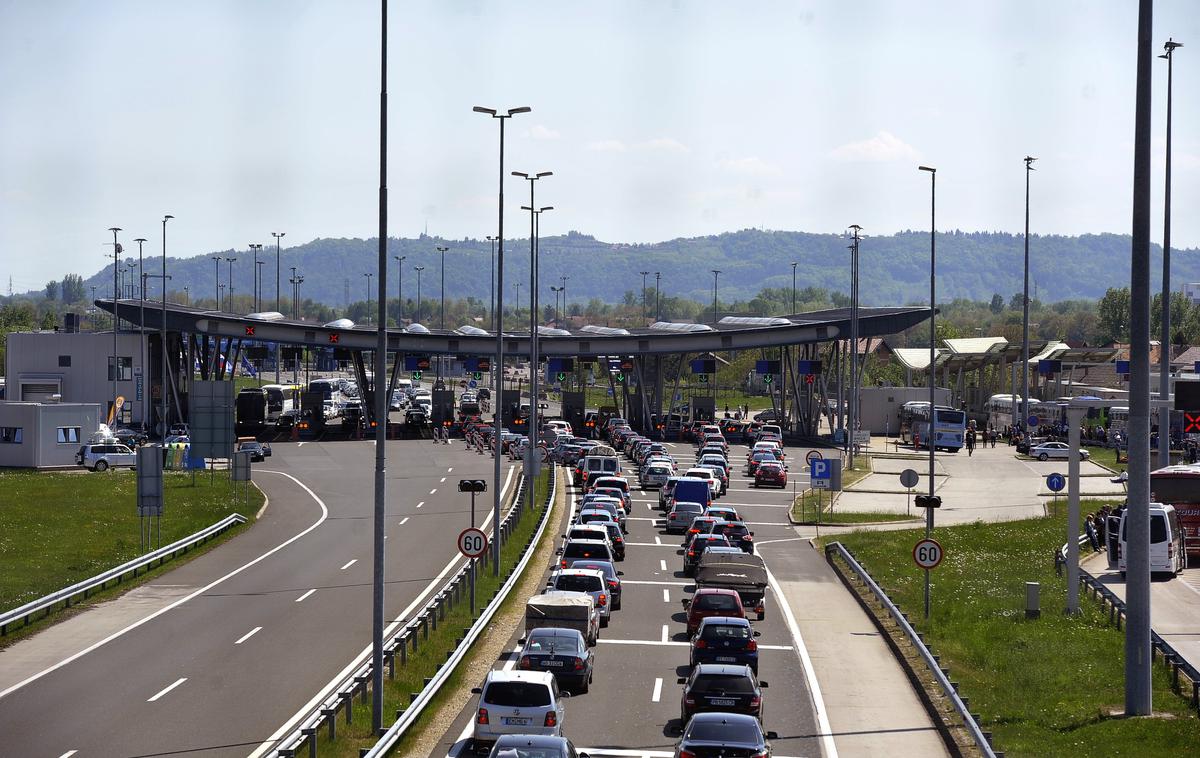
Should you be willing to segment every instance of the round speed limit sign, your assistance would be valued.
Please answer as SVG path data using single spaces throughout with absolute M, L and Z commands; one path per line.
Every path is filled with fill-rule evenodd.
M 463 530 L 459 535 L 457 541 L 458 548 L 461 554 L 469 558 L 477 558 L 481 557 L 486 553 L 488 546 L 488 539 L 485 533 L 479 529 L 473 527 Z
M 928 570 L 935 568 L 939 565 L 942 560 L 944 553 L 942 546 L 935 540 L 927 538 L 917 542 L 913 549 L 913 558 L 918 567 Z

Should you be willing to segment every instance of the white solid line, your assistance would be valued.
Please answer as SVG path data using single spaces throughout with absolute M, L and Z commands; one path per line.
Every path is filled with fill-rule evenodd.
M 70 750 L 60 756 L 59 758 L 69 758 L 74 755 L 79 751 L 77 750 Z
M 185 676 L 184 678 L 180 678 L 147 700 L 147 702 L 154 702 L 156 701 L 186 681 L 188 680 Z
M 813 665 L 797 623 L 789 604 L 772 572 L 767 568 L 766 572 L 769 584 L 775 596 L 793 639 L 794 644 L 799 656 L 816 713 L 825 758 L 837 758 L 838 755 L 827 713 Z
M 691 643 L 687 641 L 661 640 L 627 639 L 612 639 L 600 638 L 598 644 L 640 645 L 651 646 L 690 646 Z M 758 644 L 758 650 L 785 651 L 791 651 L 795 648 L 785 645 L 776 645 Z
M 661 641 L 664 643 L 669 640 L 669 627 L 665 623 L 662 627 L 662 632 Z
M 663 594 L 663 602 L 669 603 L 670 601 L 669 590 L 665 588 L 662 590 Z
M 372 652 L 372 646 L 368 645 L 304 705 L 253 751 L 248 758 L 260 758 L 268 753 L 275 744 L 293 729 L 298 722 L 310 714 L 316 705 L 328 697 L 330 692 L 344 681 L 349 674 L 360 666 Z M 456 553 L 441 571 L 409 605 L 400 612 L 384 630 L 384 639 L 392 635 L 416 608 L 420 607 L 429 595 L 438 588 L 445 577 L 453 570 L 464 563 L 464 559 Z M 510 465 L 501 492 L 502 501 L 512 484 L 514 470 Z M 485 529 L 493 519 L 490 509 L 479 527 Z
M 436 493 L 437 492 L 437 488 L 432 488 L 429 494 L 432 495 Z
M 299 597 L 294 601 L 298 603 L 303 601 L 317 591 L 314 589 L 310 589 Z
M 660 559 L 660 570 L 664 571 L 668 570 L 665 559 Z
M 324 503 L 313 491 L 291 475 L 283 472 L 263 470 L 259 473 L 272 473 L 288 477 L 312 496 L 321 508 L 321 517 L 305 529 L 268 551 L 199 589 L 111 634 L 99 641 L 36 673 L 0 692 L 0 699 L 30 683 L 68 664 L 90 652 L 161 615 L 206 592 L 258 563 L 311 532 L 323 523 L 328 517 L 328 509 Z
M 651 698 L 652 702 L 659 702 L 661 698 L 663 679 L 661 678 L 656 678 Z
M 340 570 L 345 570 L 357 562 L 357 559 L 352 559 L 344 565 L 342 566 Z
M 258 626 L 253 629 L 234 642 L 235 645 L 239 645 L 251 637 L 264 627 Z
M 440 483 L 444 483 L 446 481 L 447 477 L 443 477 L 440 479 Z
M 410 519 L 407 516 L 399 522 L 399 525 L 403 525 Z
M 425 501 L 420 501 L 416 506 L 416 508 L 421 508 L 425 503 Z

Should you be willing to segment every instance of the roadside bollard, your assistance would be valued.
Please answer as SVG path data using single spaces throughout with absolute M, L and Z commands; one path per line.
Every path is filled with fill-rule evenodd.
M 1025 582 L 1025 617 L 1028 619 L 1036 619 L 1040 618 L 1040 584 L 1037 582 Z

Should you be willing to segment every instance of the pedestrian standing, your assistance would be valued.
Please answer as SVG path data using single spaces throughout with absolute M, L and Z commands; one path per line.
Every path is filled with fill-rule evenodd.
M 966 443 L 969 457 L 973 456 L 973 452 L 976 442 L 976 436 L 973 428 L 968 430 L 966 437 Z
M 1100 551 L 1100 545 L 1097 531 L 1095 525 L 1095 521 L 1094 514 L 1088 514 L 1085 521 L 1085 533 L 1094 553 Z

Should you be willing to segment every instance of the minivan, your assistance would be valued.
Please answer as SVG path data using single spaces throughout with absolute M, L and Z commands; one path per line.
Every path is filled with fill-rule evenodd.
M 1175 508 L 1170 504 L 1149 503 L 1150 529 L 1150 575 L 1158 574 L 1172 577 L 1180 572 L 1185 565 L 1184 536 Z M 1118 566 L 1122 578 L 1126 577 L 1127 533 L 1128 508 L 1122 515 L 1119 530 L 1119 543 Z
M 76 463 L 94 471 L 102 472 L 111 467 L 123 466 L 136 467 L 137 455 L 132 449 L 115 441 L 109 441 L 100 443 L 89 443 L 81 446 L 75 457 Z

